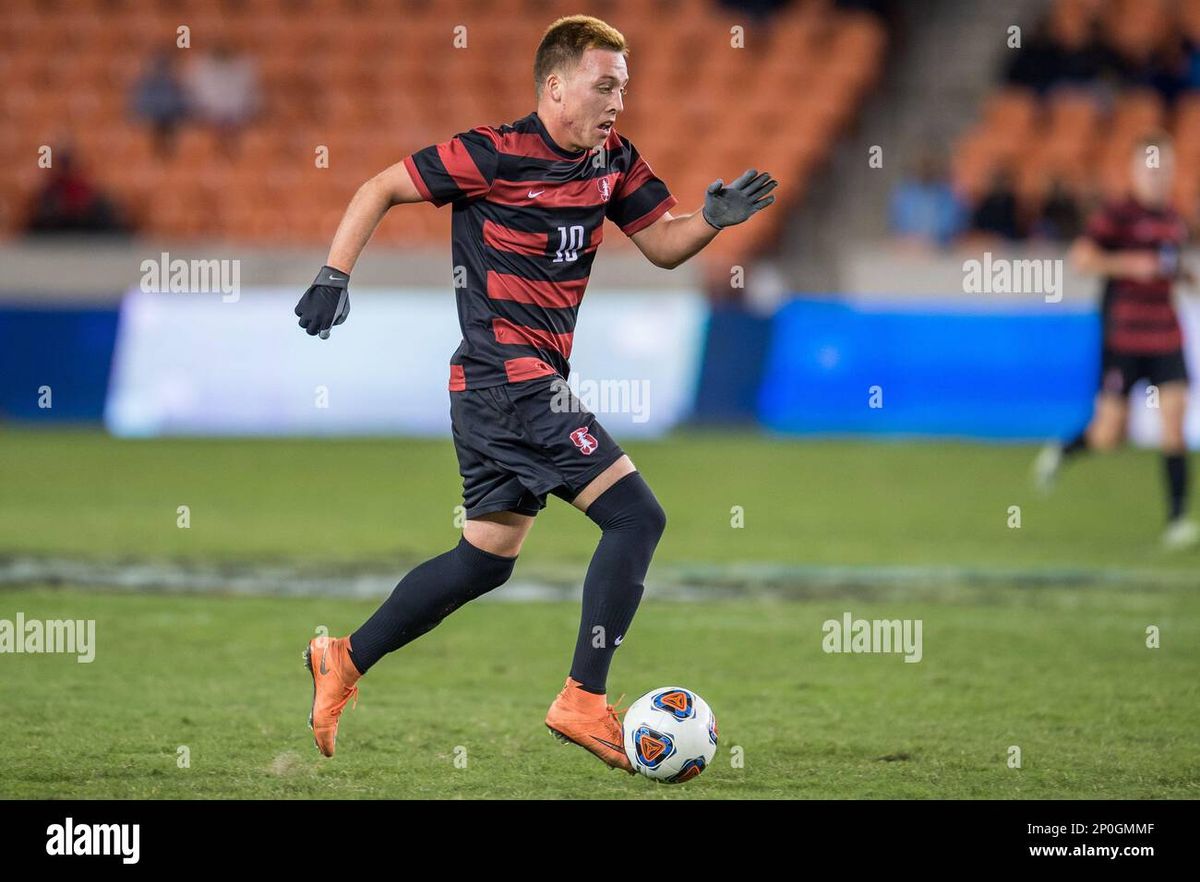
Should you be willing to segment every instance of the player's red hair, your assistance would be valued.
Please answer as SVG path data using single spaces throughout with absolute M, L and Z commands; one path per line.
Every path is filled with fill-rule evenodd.
M 540 99 L 543 85 L 551 72 L 566 73 L 575 68 L 588 48 L 598 48 L 630 54 L 623 34 L 602 20 L 586 15 L 574 15 L 557 19 L 546 30 L 535 54 L 534 71 L 536 97 Z

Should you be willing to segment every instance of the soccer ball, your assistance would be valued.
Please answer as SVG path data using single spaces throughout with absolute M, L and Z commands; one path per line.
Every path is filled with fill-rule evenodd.
M 716 718 L 706 702 L 693 691 L 680 686 L 666 686 L 648 692 L 631 705 L 624 717 L 624 738 L 626 754 L 635 771 L 663 783 L 683 783 L 699 775 L 710 763 L 716 751 L 718 734 Z

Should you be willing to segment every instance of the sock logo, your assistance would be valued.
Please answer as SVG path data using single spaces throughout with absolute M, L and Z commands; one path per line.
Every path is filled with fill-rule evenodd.
M 580 450 L 585 455 L 591 455 L 598 447 L 598 443 L 594 436 L 589 433 L 586 426 L 575 429 L 570 434 L 570 439 Z

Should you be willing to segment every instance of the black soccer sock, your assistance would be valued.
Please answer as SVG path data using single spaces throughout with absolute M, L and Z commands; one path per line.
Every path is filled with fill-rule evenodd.
M 583 588 L 581 621 L 570 676 L 581 683 L 584 691 L 605 695 L 607 676 L 613 654 L 626 635 L 644 591 L 644 579 L 657 544 L 665 528 L 666 514 L 639 472 L 634 472 L 620 479 L 592 502 L 586 513 L 603 531 L 587 572 Z
M 1062 453 L 1064 457 L 1069 457 L 1084 452 L 1088 449 L 1088 445 L 1086 431 L 1083 431 L 1070 441 L 1064 444 L 1062 448 Z
M 1182 515 L 1186 507 L 1187 486 L 1188 482 L 1187 469 L 1187 454 L 1182 452 L 1177 454 L 1164 454 L 1163 458 L 1169 496 L 1169 520 L 1174 520 Z
M 502 557 L 475 547 L 463 537 L 455 548 L 421 564 L 404 576 L 392 593 L 367 622 L 351 635 L 351 660 L 362 674 L 386 654 L 398 649 L 437 626 L 444 618 L 466 603 L 505 583 L 512 573 L 516 557 Z

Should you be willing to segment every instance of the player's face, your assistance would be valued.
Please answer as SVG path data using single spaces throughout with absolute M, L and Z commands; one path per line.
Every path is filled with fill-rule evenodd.
M 1131 173 L 1133 196 L 1140 202 L 1147 205 L 1163 205 L 1170 199 L 1174 175 L 1174 153 L 1172 148 L 1163 146 L 1154 151 L 1148 151 L 1142 148 L 1135 150 L 1132 160 Z
M 563 96 L 563 113 L 564 123 L 578 148 L 592 148 L 603 144 L 618 115 L 623 109 L 623 97 L 629 79 L 624 54 L 615 51 L 592 48 L 586 50 L 573 74 L 566 81 Z

